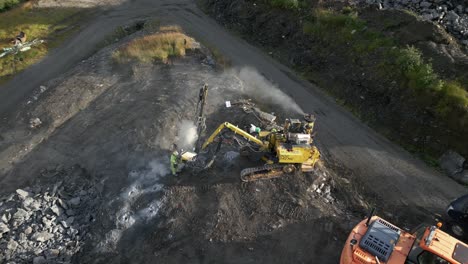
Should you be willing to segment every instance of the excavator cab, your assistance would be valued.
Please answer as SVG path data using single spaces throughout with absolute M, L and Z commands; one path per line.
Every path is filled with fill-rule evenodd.
M 302 133 L 302 122 L 298 119 L 287 119 L 285 123 L 284 130 L 285 133 Z
M 352 230 L 344 247 L 341 255 L 340 264 L 377 264 L 381 263 L 392 264 L 445 264 L 468 263 L 468 245 L 460 241 L 439 229 L 438 226 L 432 226 L 422 225 L 410 232 L 405 231 L 377 216 L 370 216 L 369 218 L 362 221 Z

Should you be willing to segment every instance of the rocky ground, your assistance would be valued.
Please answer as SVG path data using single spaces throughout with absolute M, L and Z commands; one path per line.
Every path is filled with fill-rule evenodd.
M 410 10 L 422 16 L 423 19 L 436 22 L 441 25 L 464 45 L 468 50 L 468 6 L 466 1 L 462 0 L 452 0 L 448 1 L 444 0 L 365 0 L 363 1 L 357 1 L 354 3 L 363 4 L 371 4 L 378 5 L 380 9 L 401 9 Z
M 99 190 L 102 186 L 85 170 L 77 165 L 69 168 L 55 168 L 51 170 L 42 170 L 41 175 L 41 181 L 32 186 L 22 189 L 18 189 L 10 195 L 2 197 L 0 204 L 1 219 L 0 226 L 0 246 L 1 250 L 0 257 L 4 263 L 70 263 L 71 259 L 93 235 L 88 232 L 95 221 L 96 210 L 100 201 Z

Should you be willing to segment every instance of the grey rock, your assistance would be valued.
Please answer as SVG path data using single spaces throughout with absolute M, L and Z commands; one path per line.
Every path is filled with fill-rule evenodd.
M 17 247 L 18 247 L 18 243 L 15 241 L 11 239 L 7 244 L 7 249 L 8 249 L 13 252 L 16 251 Z
M 3 214 L 1 217 L 1 221 L 4 223 L 8 223 L 11 217 L 8 213 L 8 216 L 7 214 Z
M 20 233 L 18 240 L 19 243 L 21 244 L 25 244 L 26 242 L 27 237 L 25 233 Z
M 30 216 L 28 212 L 21 208 L 18 208 L 16 212 L 13 215 L 13 220 L 16 222 L 14 223 L 18 225 L 22 224 L 22 222 L 30 218 L 28 217 Z
M 53 259 L 57 258 L 60 254 L 60 250 L 56 249 L 48 249 L 45 253 L 46 258 L 49 260 L 49 259 Z
M 25 198 L 30 196 L 31 195 L 30 193 L 26 191 L 21 189 L 17 189 L 16 192 L 21 199 L 25 199 Z
M 63 209 L 54 204 L 50 209 L 51 209 L 54 214 L 60 217 L 63 213 Z
M 75 218 L 73 217 L 68 217 L 66 221 L 68 225 L 71 225 L 74 221 Z
M 62 221 L 60 222 L 62 226 L 66 229 L 70 227 L 70 226 L 66 221 Z
M 426 1 L 424 1 L 420 3 L 420 7 L 423 8 L 429 8 L 432 4 Z
M 29 226 L 24 229 L 24 233 L 27 235 L 30 235 L 31 234 L 33 230 L 32 230 L 31 226 Z
M 67 230 L 67 234 L 73 238 L 74 237 L 79 233 L 79 231 L 72 227 L 71 227 Z
M 61 199 L 59 198 L 57 201 L 60 206 L 64 209 L 66 210 L 68 209 L 68 205 Z
M 27 209 L 25 210 L 30 210 L 35 211 L 40 209 L 41 207 L 41 206 L 40 202 L 30 197 L 26 197 L 23 201 L 23 208 Z
M 75 211 L 71 209 L 67 209 L 69 210 L 66 210 L 66 215 L 69 216 L 74 216 L 75 215 Z
M 52 220 L 50 220 L 46 217 L 42 217 L 42 219 L 41 220 L 45 228 L 47 228 L 51 227 L 52 223 Z
M 41 256 L 38 256 L 33 259 L 33 264 L 45 264 L 46 262 L 46 261 L 45 257 Z
M 54 237 L 53 236 L 53 235 L 48 232 L 44 231 L 42 232 L 38 232 L 33 234 L 31 238 L 33 240 L 40 242 L 44 242 Z
M 1 223 L 0 221 L 0 234 L 3 234 L 9 232 L 10 230 L 6 224 L 5 223 Z
M 76 206 L 75 207 L 79 205 L 81 201 L 80 197 L 76 197 L 71 199 L 67 202 L 72 206 Z
M 431 13 L 427 14 L 423 14 L 422 17 L 424 20 L 430 20 L 434 19 L 434 15 Z
M 41 126 L 42 122 L 39 118 L 35 117 L 37 118 L 31 118 L 29 122 L 30 124 L 30 128 L 37 128 Z
M 458 153 L 454 151 L 450 150 L 449 150 L 442 155 L 439 160 L 441 168 L 450 176 L 454 175 L 454 174 L 462 172 L 466 159 Z
M 459 19 L 459 15 L 455 13 L 452 9 L 452 11 L 449 11 L 446 16 L 446 19 L 452 22 L 457 20 Z

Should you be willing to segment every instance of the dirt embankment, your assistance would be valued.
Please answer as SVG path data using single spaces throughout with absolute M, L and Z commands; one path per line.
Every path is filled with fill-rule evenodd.
M 204 0 L 199 4 L 219 22 L 227 27 L 239 32 L 283 63 L 294 68 L 308 79 L 319 84 L 327 93 L 331 93 L 344 105 L 348 107 L 357 115 L 386 136 L 404 146 L 409 150 L 421 153 L 426 160 L 432 161 L 448 149 L 454 149 L 466 155 L 468 147 L 468 126 L 458 121 L 467 117 L 464 110 L 447 118 L 439 118 L 436 110 L 427 107 L 427 96 L 419 96 L 414 90 L 407 88 L 408 84 L 397 78 L 398 74 L 386 66 L 388 62 L 388 53 L 380 47 L 380 43 L 362 48 L 357 44 L 344 41 L 342 45 L 316 36 L 321 35 L 326 36 L 330 33 L 316 32 L 321 29 L 311 28 L 316 35 L 305 34 L 307 21 L 311 19 L 311 12 L 286 10 L 270 7 L 258 2 L 248 1 L 220 1 Z M 357 9 L 358 18 L 366 23 L 365 29 L 384 36 L 383 41 L 390 38 L 397 47 L 413 46 L 421 50 L 426 61 L 431 61 L 435 72 L 444 80 L 457 80 L 465 86 L 468 82 L 468 58 L 460 48 L 459 44 L 439 26 L 431 22 L 419 20 L 414 14 L 396 10 L 379 10 L 374 8 Z M 321 4 L 313 2 L 318 7 L 343 12 L 344 4 L 332 1 Z M 369 41 L 373 39 L 373 35 L 368 35 Z M 332 20 L 324 22 L 336 23 Z

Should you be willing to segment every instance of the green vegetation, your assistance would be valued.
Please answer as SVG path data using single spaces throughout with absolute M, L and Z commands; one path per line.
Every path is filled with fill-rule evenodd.
M 33 8 L 30 3 L 26 3 L 21 6 L 7 11 L 0 14 L 0 49 L 12 46 L 9 41 L 13 38 L 21 31 L 26 32 L 27 42 L 37 38 L 46 40 L 48 42 L 35 47 L 28 51 L 22 52 L 15 55 L 9 55 L 0 59 L 0 81 L 4 81 L 14 74 L 37 62 L 46 55 L 50 48 L 56 46 L 64 39 L 64 36 L 70 33 L 70 26 L 77 22 L 79 9 L 71 8 L 63 8 L 59 9 L 53 8 Z
M 0 12 L 6 11 L 16 6 L 25 1 L 26 0 L 0 0 Z
M 380 66 L 387 76 L 393 77 L 401 83 L 402 88 L 407 88 L 417 97 L 418 107 L 430 109 L 453 130 L 462 127 L 468 127 L 468 97 L 467 88 L 455 81 L 442 80 L 437 74 L 430 63 L 424 61 L 421 51 L 414 47 L 397 47 L 396 41 L 368 28 L 365 21 L 359 18 L 356 12 L 347 7 L 342 13 L 325 10 L 315 10 L 312 15 L 312 19 L 304 23 L 303 32 L 326 45 L 337 48 L 347 46 L 351 48 L 349 55 L 351 59 L 362 58 L 366 56 L 380 57 L 383 62 Z
M 303 1 L 299 0 L 264 0 L 265 3 L 270 6 L 276 8 L 287 9 L 294 10 L 304 6 L 305 4 Z
M 365 21 L 359 19 L 357 13 L 348 8 L 345 8 L 342 13 L 337 13 L 327 10 L 320 9 L 313 12 L 312 19 L 308 21 L 304 22 L 303 29 L 304 33 L 308 34 L 330 45 L 337 46 L 342 46 L 344 45 L 351 46 L 354 51 L 359 54 L 369 53 L 381 47 L 390 47 L 394 45 L 393 40 L 384 36 L 383 34 L 368 29 Z
M 425 60 L 420 50 L 411 46 L 398 46 L 396 40 L 372 29 L 350 8 L 345 8 L 341 13 L 325 10 L 317 10 L 312 13 L 309 19 L 303 23 L 303 32 L 311 36 L 313 40 L 319 42 L 324 49 L 345 49 L 345 55 L 352 61 L 358 61 L 365 64 L 369 61 L 376 62 L 374 70 L 384 82 L 396 81 L 400 86 L 401 94 L 411 95 L 401 99 L 403 104 L 411 105 L 416 111 L 427 112 L 438 120 L 446 130 L 463 138 L 468 131 L 468 96 L 466 83 L 443 79 L 435 72 L 430 61 Z M 433 156 L 439 154 L 427 149 L 418 149 L 410 143 L 399 142 L 411 151 L 416 152 L 429 164 L 436 165 Z M 390 94 L 395 92 L 387 90 Z
M 194 40 L 182 33 L 180 28 L 176 26 L 166 26 L 160 28 L 159 32 L 145 37 L 134 39 L 113 53 L 113 57 L 118 63 L 123 63 L 135 60 L 147 63 L 155 61 L 160 61 L 167 62 L 170 57 L 180 57 L 185 55 L 187 49 L 193 49 Z
M 468 94 L 465 88 L 460 83 L 453 81 L 446 81 L 441 79 L 434 71 L 431 64 L 424 61 L 421 52 L 417 49 L 413 47 L 405 47 L 407 48 L 397 49 L 392 52 L 395 58 L 393 65 L 390 65 L 390 70 L 398 70 L 403 81 L 403 85 L 411 90 L 417 96 L 417 100 L 419 107 L 429 109 L 441 120 L 446 123 L 449 129 L 458 130 L 464 127 L 468 127 Z

